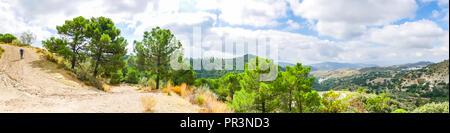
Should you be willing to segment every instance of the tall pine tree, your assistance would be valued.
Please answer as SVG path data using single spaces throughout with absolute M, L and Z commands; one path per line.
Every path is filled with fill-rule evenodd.
M 175 51 L 181 49 L 182 45 L 168 29 L 162 29 L 159 27 L 155 27 L 157 28 L 153 28 L 151 32 L 146 31 L 143 38 L 142 42 L 135 42 L 136 45 L 135 48 L 137 55 L 137 62 L 139 65 L 141 70 L 147 70 L 157 75 L 156 78 L 156 89 L 159 89 L 159 82 L 161 78 L 167 78 L 171 75 L 169 74 L 170 70 L 169 61 L 170 63 L 170 57 Z

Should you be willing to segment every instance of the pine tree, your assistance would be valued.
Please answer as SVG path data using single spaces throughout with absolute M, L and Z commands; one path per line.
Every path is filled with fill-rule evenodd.
M 55 27 L 57 28 L 58 34 L 62 35 L 66 38 L 70 39 L 65 47 L 66 47 L 71 51 L 66 51 L 66 53 L 61 53 L 67 56 L 66 58 L 69 58 L 71 63 L 71 67 L 72 71 L 74 69 L 76 64 L 80 62 L 82 60 L 84 60 L 84 56 L 85 52 L 84 53 L 86 43 L 85 42 L 86 40 L 85 35 L 85 30 L 86 26 L 89 22 L 90 21 L 86 19 L 81 16 L 77 17 L 72 20 L 66 20 L 64 25 Z
M 86 26 L 86 32 L 85 30 L 86 36 L 90 39 L 89 45 L 87 48 L 91 58 L 92 58 L 92 63 L 94 66 L 94 71 L 93 76 L 96 77 L 100 71 L 105 74 L 109 76 L 112 72 L 116 72 L 121 69 L 125 66 L 124 57 L 127 51 L 125 46 L 127 45 L 126 40 L 122 37 L 120 37 L 120 30 L 116 29 L 116 28 L 110 18 L 100 17 L 98 18 L 91 18 L 90 22 Z
M 139 64 L 141 70 L 147 71 L 146 70 L 150 71 L 156 75 L 156 89 L 159 89 L 159 82 L 161 78 L 165 79 L 169 77 L 170 67 L 169 68 L 170 57 L 175 51 L 181 49 L 182 45 L 168 29 L 160 29 L 160 27 L 155 27 L 157 28 L 153 28 L 151 32 L 146 31 L 143 38 L 142 42 L 135 42 L 136 45 L 135 48 L 137 55 L 137 64 Z

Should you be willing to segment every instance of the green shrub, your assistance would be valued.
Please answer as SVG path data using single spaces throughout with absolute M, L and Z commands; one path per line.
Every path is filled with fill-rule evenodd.
M 137 84 L 139 83 L 139 72 L 136 70 L 132 68 L 128 68 L 127 75 L 126 73 L 125 81 L 126 83 Z
M 367 98 L 367 100 L 365 100 L 364 106 L 368 112 L 373 113 L 389 113 L 391 109 L 390 107 L 391 103 L 391 99 L 385 94 L 381 94 L 371 98 Z
M 90 75 L 89 80 L 90 85 L 100 90 L 106 91 L 110 91 L 108 90 L 110 89 L 108 85 L 104 84 L 104 82 L 102 82 L 101 78 L 91 76 Z
M 13 35 L 8 33 L 6 34 L 0 35 L 0 42 L 8 43 L 12 43 L 12 41 L 18 39 Z
M 110 84 L 119 84 L 122 80 L 122 75 L 123 75 L 121 71 L 119 71 L 117 72 L 112 74 L 110 81 Z
M 417 108 L 413 111 L 411 112 L 416 113 L 449 113 L 449 102 L 445 102 L 441 103 L 433 103 L 425 104 L 424 106 Z
M 205 102 L 205 98 L 203 96 L 199 95 L 196 97 L 196 103 L 200 105 L 203 105 Z
M 402 109 L 398 109 L 392 112 L 393 113 L 408 113 L 408 112 Z
M 151 79 L 148 79 L 147 86 L 152 89 L 156 89 L 156 82 L 153 78 L 149 78 Z
M 22 46 L 22 43 L 18 40 L 16 39 L 12 41 L 12 44 L 16 46 Z
M 230 103 L 227 105 L 232 108 L 237 113 L 254 113 L 257 111 L 253 109 L 255 105 L 254 103 L 257 96 L 255 92 L 251 92 L 251 93 L 248 92 L 244 89 L 239 90 L 241 91 L 236 91 L 234 95 L 234 97 L 230 105 Z

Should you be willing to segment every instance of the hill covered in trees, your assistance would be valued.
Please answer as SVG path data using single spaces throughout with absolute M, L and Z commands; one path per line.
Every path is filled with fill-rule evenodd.
M 448 72 L 449 64 L 448 60 L 435 64 L 431 64 L 427 62 L 422 62 L 411 64 L 401 65 L 386 67 L 365 68 L 357 70 L 345 70 L 330 72 L 332 74 L 314 73 L 323 80 L 317 80 L 314 86 L 317 90 L 326 91 L 331 89 L 338 90 L 347 89 L 352 90 L 356 90 L 360 87 L 368 88 L 368 92 L 377 94 L 386 93 L 391 93 L 393 98 L 410 105 L 420 106 L 432 102 L 441 102 L 448 101 L 449 91 L 449 77 Z M 351 73 L 346 75 L 340 73 Z M 335 76 L 340 74 L 342 76 Z

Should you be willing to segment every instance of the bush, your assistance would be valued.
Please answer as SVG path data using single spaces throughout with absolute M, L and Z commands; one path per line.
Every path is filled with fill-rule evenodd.
M 89 81 L 89 77 L 91 76 L 92 72 L 88 70 L 91 70 L 89 69 L 91 66 L 89 62 L 84 62 L 86 63 L 81 63 L 80 67 L 75 67 L 75 73 L 78 79 L 82 81 Z
M 0 34 L 0 42 L 9 43 L 13 42 L 11 41 L 18 39 L 13 35 L 8 33 L 3 35 Z
M 391 103 L 391 99 L 385 94 L 381 94 L 374 97 L 370 98 L 369 98 L 365 101 L 364 105 L 367 111 L 371 113 L 387 113 L 391 112 L 391 108 L 390 107 Z
M 232 108 L 233 108 L 236 113 L 253 113 L 257 111 L 252 109 L 254 109 L 253 105 L 254 106 L 255 105 L 254 102 L 256 97 L 256 93 L 254 92 L 249 93 L 244 89 L 239 90 L 241 91 L 236 91 L 234 95 L 234 97 L 231 103 L 231 104 L 228 105 Z
M 402 109 L 398 109 L 392 112 L 393 113 L 408 113 L 408 112 Z
M 110 81 L 110 84 L 119 84 L 122 80 L 122 75 L 123 75 L 121 71 L 119 71 L 117 72 L 112 74 Z
M 155 106 L 157 102 L 156 99 L 152 98 L 154 97 L 148 96 L 144 96 L 142 97 L 141 98 L 141 103 L 142 103 L 144 107 L 144 111 L 147 112 L 152 111 L 153 107 Z
M 203 105 L 205 102 L 205 98 L 201 95 L 200 95 L 196 97 L 196 104 Z
M 179 95 L 183 97 L 186 95 L 186 90 L 187 86 L 186 83 L 184 83 L 180 86 L 177 86 L 173 87 L 173 91 Z
M 432 103 L 426 104 L 423 106 L 418 108 L 411 112 L 416 113 L 449 113 L 449 102 L 444 102 L 442 103 Z
M 132 68 L 128 68 L 127 75 L 126 73 L 125 81 L 126 83 L 137 84 L 139 83 L 139 72 L 136 70 Z
M 90 76 L 89 78 L 89 82 L 91 86 L 95 87 L 101 90 L 107 91 L 110 89 L 106 87 L 105 86 L 103 82 L 102 82 L 100 78 L 98 78 Z
M 148 82 L 147 83 L 147 87 L 152 89 L 156 89 L 156 82 L 153 78 L 149 78 Z
M 16 46 L 22 46 L 22 43 L 18 40 L 16 39 L 12 41 L 12 44 Z

